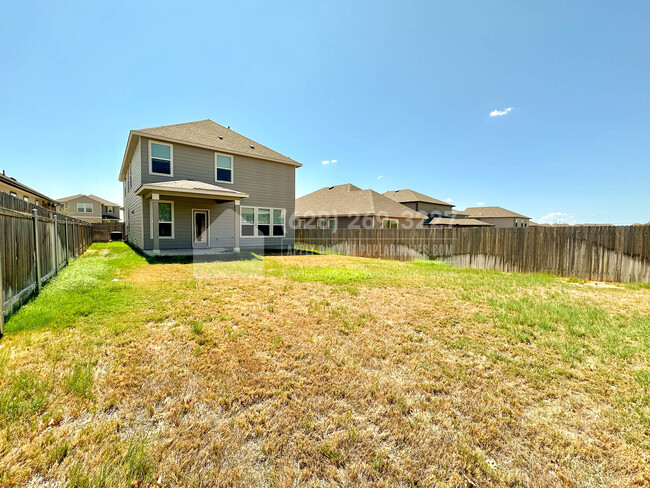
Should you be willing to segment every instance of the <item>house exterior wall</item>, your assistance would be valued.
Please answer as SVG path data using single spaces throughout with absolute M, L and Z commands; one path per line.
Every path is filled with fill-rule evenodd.
M 85 196 L 81 196 L 68 201 L 64 204 L 67 211 L 70 216 L 75 218 L 89 222 L 102 222 L 102 204 L 92 199 Z M 84 213 L 77 212 L 77 203 L 88 204 L 93 204 L 93 210 L 91 213 L 83 212 Z
M 168 197 L 161 194 L 160 201 L 173 201 L 174 239 L 159 238 L 159 246 L 160 250 L 183 249 L 191 249 L 193 238 L 193 210 L 209 210 L 209 242 L 211 248 L 234 248 L 234 233 L 235 217 L 234 202 L 217 203 L 217 201 L 210 199 L 183 197 Z M 152 199 L 144 199 L 145 205 L 143 211 L 145 226 L 144 250 L 153 250 L 151 211 Z M 244 239 L 239 239 L 241 244 Z
M 141 185 L 141 178 L 142 170 L 141 166 L 142 156 L 142 144 L 138 143 L 132 156 L 127 171 L 127 177 L 123 183 L 124 195 L 124 218 L 127 236 L 127 241 L 139 248 L 144 250 L 143 215 L 143 202 L 141 197 L 134 193 Z
M 32 193 L 19 188 L 14 187 L 0 180 L 0 191 L 8 194 L 15 193 L 17 199 L 24 200 L 25 196 L 29 199 L 29 203 L 33 204 L 38 200 L 39 205 L 43 206 L 48 209 L 53 210 L 55 209 L 55 204 L 50 200 L 44 199 L 41 197 Z
M 104 217 L 120 219 L 120 207 L 118 206 L 106 205 L 102 204 L 102 216 Z M 110 210 L 110 209 L 112 209 L 112 214 Z
M 173 143 L 173 177 L 149 173 L 149 139 L 143 137 L 134 151 L 124 184 L 125 206 L 128 240 L 139 248 L 146 250 L 154 249 L 150 226 L 150 199 L 143 199 L 134 192 L 144 184 L 186 179 L 200 181 L 246 193 L 249 197 L 241 200 L 241 207 L 281 208 L 285 210 L 285 237 L 240 237 L 240 248 L 270 248 L 293 246 L 294 236 L 293 216 L 295 212 L 295 166 L 231 154 L 233 158 L 233 183 L 215 182 L 215 151 L 177 143 Z M 160 199 L 175 201 L 175 225 L 178 230 L 176 244 L 169 239 L 159 239 L 160 249 L 180 249 L 191 248 L 192 208 L 209 208 L 214 225 L 211 231 L 211 247 L 234 247 L 235 220 L 234 203 L 204 199 L 202 207 L 197 207 L 197 198 L 166 197 L 164 192 L 160 192 Z M 129 173 L 131 173 L 131 186 L 129 187 Z M 219 240 L 212 243 L 213 236 Z M 220 150 L 219 154 L 229 154 Z M 239 224 L 236 228 L 239 233 Z

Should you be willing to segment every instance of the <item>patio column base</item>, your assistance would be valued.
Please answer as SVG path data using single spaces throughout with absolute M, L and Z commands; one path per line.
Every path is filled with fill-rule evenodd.
M 240 252 L 240 248 L 238 247 L 234 247 L 233 250 L 234 253 L 238 253 Z

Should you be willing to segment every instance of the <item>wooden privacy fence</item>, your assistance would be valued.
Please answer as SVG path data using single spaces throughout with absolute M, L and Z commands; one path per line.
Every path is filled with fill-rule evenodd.
M 44 284 L 72 259 L 83 253 L 91 243 L 91 224 L 27 203 L 7 194 L 0 193 L 0 277 L 0 302 L 2 306 L 0 317 L 0 336 L 4 331 L 4 316 L 10 314 L 34 294 L 39 291 Z
M 502 270 L 508 272 L 546 272 L 564 276 L 574 276 L 588 280 L 650 283 L 650 226 L 585 226 L 557 227 L 537 226 L 525 228 L 484 228 L 390 229 L 296 229 L 295 248 L 364 257 L 402 260 L 435 259 L 466 267 Z
M 107 242 L 111 241 L 111 232 L 120 232 L 123 238 L 125 234 L 125 224 L 122 222 L 110 222 L 106 223 L 92 223 L 92 242 Z

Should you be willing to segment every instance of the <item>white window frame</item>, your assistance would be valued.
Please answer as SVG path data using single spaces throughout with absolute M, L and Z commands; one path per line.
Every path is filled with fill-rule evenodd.
M 27 196 L 23 196 L 23 201 L 29 203 L 29 197 Z
M 159 203 L 171 203 L 171 219 L 172 231 L 171 236 L 160 236 L 159 234 L 159 239 L 164 239 L 166 240 L 171 239 L 175 239 L 175 215 L 174 202 L 166 200 L 155 200 Z M 150 239 L 153 239 L 153 202 L 154 202 L 153 198 L 150 202 Z M 170 223 L 168 222 L 160 222 L 160 218 L 158 223 Z
M 174 149 L 173 144 L 152 140 L 148 140 L 148 158 L 149 174 L 154 176 L 173 177 L 174 175 L 174 158 L 173 151 Z M 151 144 L 155 144 L 167 146 L 170 148 L 170 174 L 158 173 L 152 171 L 152 158 L 153 160 Z M 160 157 L 156 159 L 161 159 Z
M 214 158 L 214 174 L 215 182 L 222 183 L 230 184 L 234 184 L 234 156 L 229 154 L 221 153 L 215 153 Z M 217 162 L 218 156 L 223 156 L 231 158 L 231 181 L 219 180 L 217 176 L 218 172 Z M 267 208 L 265 207 L 259 207 L 262 208 Z
M 385 227 L 385 222 L 395 222 L 395 229 L 398 229 L 399 227 L 399 220 L 397 219 L 387 218 L 383 218 L 382 221 L 382 229 L 392 229 L 392 227 Z
M 286 213 L 286 209 L 284 208 L 261 206 L 257 207 L 249 206 L 241 206 L 239 218 L 240 222 L 240 238 L 285 238 L 287 234 Z M 250 236 L 244 236 L 242 232 L 242 225 L 252 225 L 250 224 L 243 224 L 241 213 L 244 208 L 254 209 L 254 221 L 253 225 L 254 229 L 254 235 Z M 258 224 L 259 226 L 258 213 L 258 209 L 270 210 L 270 235 L 268 236 L 258 235 Z M 273 210 L 281 210 L 283 218 L 283 226 L 284 232 L 282 236 L 273 236 Z

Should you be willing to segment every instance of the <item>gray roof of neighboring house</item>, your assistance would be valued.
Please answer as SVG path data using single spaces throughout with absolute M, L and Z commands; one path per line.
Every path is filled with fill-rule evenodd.
M 521 214 L 511 211 L 501 207 L 496 206 L 492 206 L 488 207 L 470 207 L 462 211 L 472 218 L 499 218 L 503 217 L 522 218 L 529 219 L 530 217 L 525 216 Z
M 421 202 L 452 207 L 454 206 L 453 204 L 440 200 L 409 189 L 400 189 L 402 190 L 388 191 L 383 193 L 383 195 L 391 199 L 400 203 Z
M 296 201 L 296 217 L 377 215 L 385 217 L 404 218 L 423 220 L 425 216 L 389 198 L 369 189 L 363 190 L 351 184 L 344 184 L 330 187 L 326 187 L 299 198 Z
M 143 136 L 153 139 L 157 139 L 210 149 L 211 150 L 252 157 L 260 159 L 273 161 L 300 167 L 300 163 L 244 136 L 209 119 L 199 121 L 148 128 L 130 131 L 129 138 L 125 152 L 120 173 L 120 181 L 123 181 L 127 161 L 133 136 Z
M 120 207 L 120 205 L 116 203 L 107 200 L 92 194 L 76 194 L 68 197 L 60 198 L 59 201 L 63 203 L 82 197 L 86 197 L 90 199 L 94 200 L 106 206 L 115 206 Z
M 467 213 L 463 211 L 459 211 L 454 209 L 452 209 L 452 215 L 457 216 L 462 216 L 464 217 L 469 215 Z
M 438 217 L 434 217 L 436 218 L 429 219 L 424 222 L 425 225 L 442 225 L 454 227 L 454 226 L 461 227 L 492 227 L 493 224 L 470 218 L 460 218 Z
M 0 175 L 0 181 L 6 184 L 14 187 L 23 191 L 31 193 L 43 199 L 53 202 L 53 203 L 58 205 L 59 201 L 49 197 L 30 187 L 20 182 L 14 178 L 6 175 L 3 171 Z

